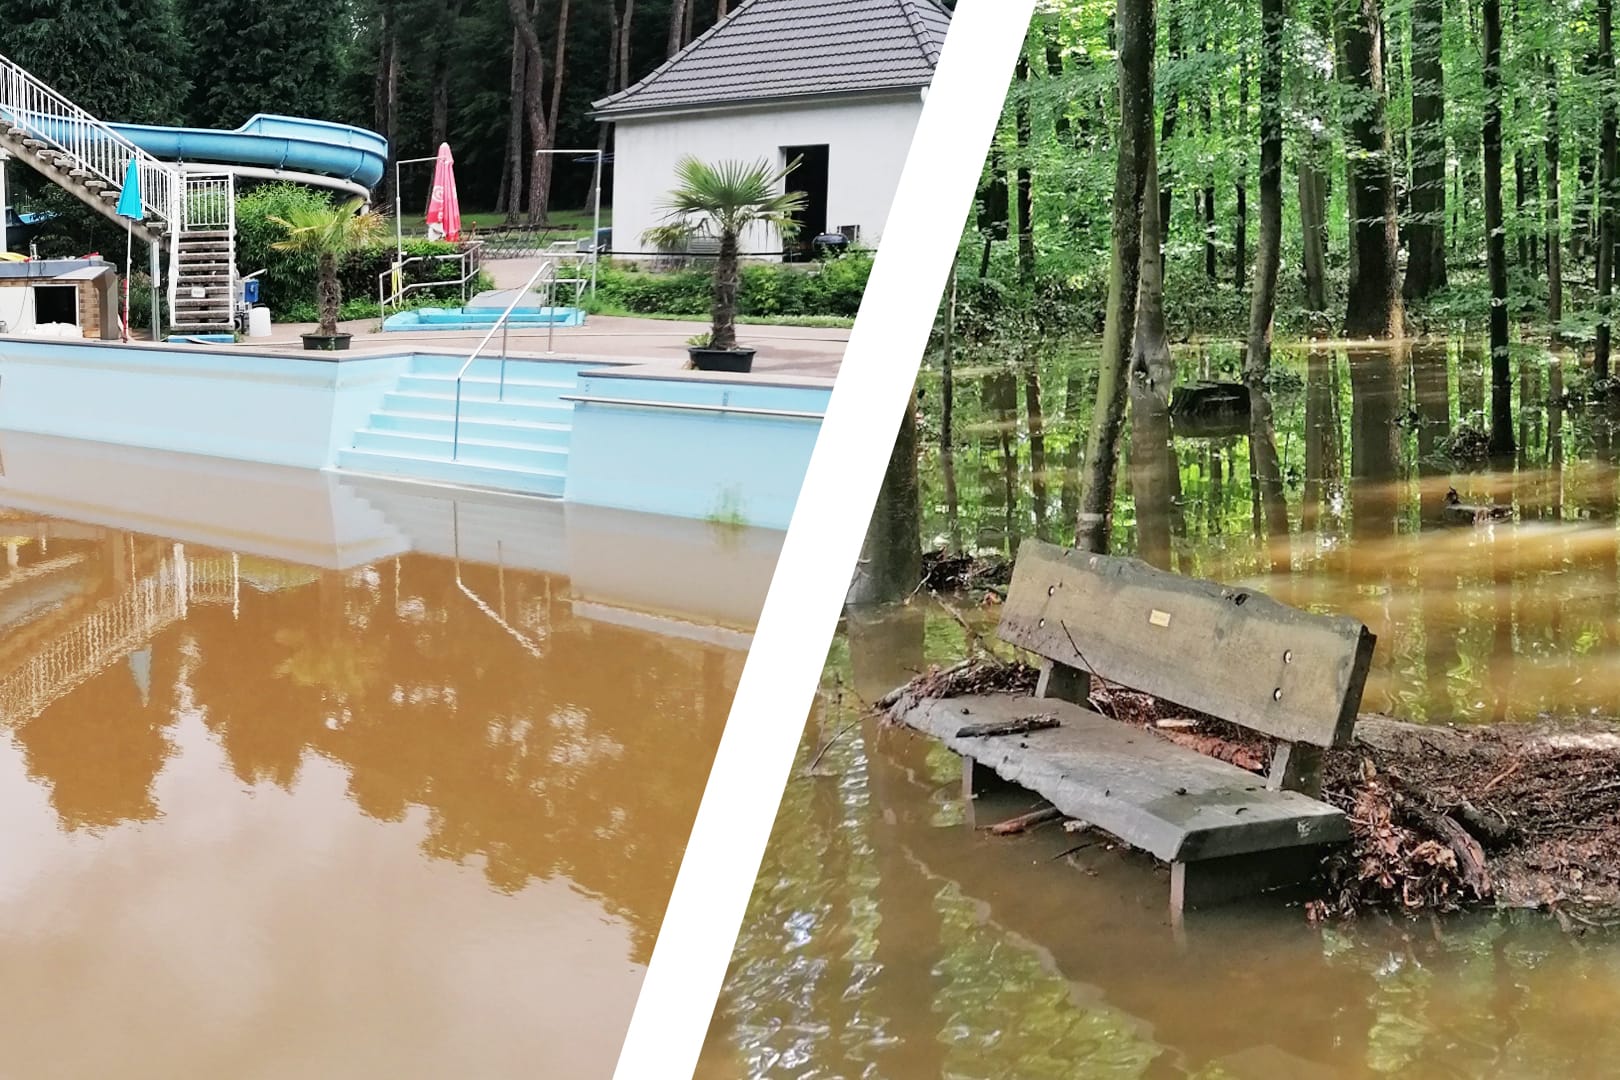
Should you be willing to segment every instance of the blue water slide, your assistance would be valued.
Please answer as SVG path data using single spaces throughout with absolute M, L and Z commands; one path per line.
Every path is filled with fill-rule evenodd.
M 389 145 L 383 136 L 355 127 L 324 121 L 260 113 L 234 131 L 122 124 L 107 125 L 155 158 L 176 162 L 264 168 L 325 176 L 374 188 L 384 175 Z

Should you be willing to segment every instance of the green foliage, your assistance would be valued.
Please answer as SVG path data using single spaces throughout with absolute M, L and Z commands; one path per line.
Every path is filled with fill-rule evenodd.
M 258 0 L 246 4 L 231 0 L 175 0 L 175 7 L 190 38 L 194 84 L 185 111 L 190 122 L 200 126 L 233 128 L 262 111 L 307 117 L 336 119 L 345 40 L 353 34 L 342 5 L 326 0 Z
M 0 50 L 77 104 L 107 119 L 134 122 L 172 122 L 178 115 L 188 89 L 186 43 L 169 0 L 0 0 L 0 27 L 4 27 L 4 40 Z M 235 47 L 234 35 L 222 40 L 221 47 Z
M 277 318 L 293 321 L 314 321 L 297 315 L 313 313 L 311 298 L 317 263 L 316 256 L 307 252 L 277 248 L 286 231 L 275 219 L 289 220 L 330 207 L 330 200 L 321 193 L 299 185 L 277 183 L 259 186 L 237 198 L 238 264 L 244 274 L 261 270 L 261 299 Z M 376 316 L 378 276 L 388 270 L 396 256 L 393 244 L 373 242 L 364 248 L 347 252 L 338 262 L 344 319 Z M 405 271 L 407 282 L 454 279 L 459 275 L 459 264 L 448 259 L 412 263 Z M 407 257 L 445 255 L 457 251 L 455 244 L 411 239 L 404 244 Z M 459 288 L 411 293 L 413 300 L 441 305 L 453 297 L 459 300 Z
M 807 267 L 795 265 L 753 264 L 742 267 L 739 312 L 740 316 L 792 317 L 799 316 L 829 316 L 852 317 L 857 313 L 873 261 L 864 254 L 854 253 Z M 599 301 L 634 313 L 679 315 L 707 318 L 711 299 L 711 274 L 706 270 L 651 271 L 631 268 L 609 267 L 600 271 L 598 285 Z

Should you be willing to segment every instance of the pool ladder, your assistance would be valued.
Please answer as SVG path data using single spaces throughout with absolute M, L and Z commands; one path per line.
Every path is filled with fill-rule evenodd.
M 552 352 L 555 324 L 555 293 L 558 280 L 557 262 L 548 259 L 543 261 L 532 276 L 516 293 L 511 301 L 458 371 L 455 383 L 455 407 L 453 427 L 452 460 L 458 460 L 463 381 L 472 365 L 493 339 L 498 330 L 501 334 L 500 369 L 497 400 L 504 400 L 505 371 L 508 354 L 508 330 L 512 313 L 543 280 L 545 284 L 545 302 L 542 308 L 551 315 L 547 322 L 547 354 Z

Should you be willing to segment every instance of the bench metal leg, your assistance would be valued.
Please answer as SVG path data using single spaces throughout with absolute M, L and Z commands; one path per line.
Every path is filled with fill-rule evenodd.
M 1315 872 L 1325 849 L 1318 844 L 1188 862 L 1174 862 L 1171 868 L 1171 912 L 1178 917 L 1184 910 L 1212 906 L 1286 886 L 1308 881 Z

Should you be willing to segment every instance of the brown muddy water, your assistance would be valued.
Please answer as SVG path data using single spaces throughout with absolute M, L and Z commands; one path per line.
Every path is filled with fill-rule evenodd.
M 276 470 L 229 469 L 158 454 L 133 462 L 8 438 L 0 502 L 0 1062 L 4 1078 L 605 1077 L 611 1073 L 736 683 L 775 547 L 771 535 L 708 536 L 687 524 L 566 511 L 560 504 L 488 498 Z M 670 586 L 655 570 L 683 565 L 687 581 Z
M 963 656 L 963 630 L 943 609 L 923 598 L 900 608 L 850 613 L 838 638 L 709 1035 L 700 1076 L 820 1078 L 1323 1077 L 1549 1077 L 1620 1076 L 1620 936 L 1527 911 L 1415 921 L 1381 916 L 1314 928 L 1297 907 L 1253 906 L 1198 914 L 1178 933 L 1167 919 L 1167 871 L 1089 836 L 1048 826 L 1022 837 L 993 838 L 967 825 L 957 759 L 922 738 L 878 728 L 861 707 L 927 665 Z M 1272 396 L 1290 535 L 1276 544 L 1255 538 L 1264 509 L 1250 480 L 1245 435 L 1154 436 L 1146 423 L 1129 449 L 1116 524 L 1116 549 L 1189 574 L 1251 584 L 1296 604 L 1354 612 L 1381 637 L 1364 708 L 1436 724 L 1620 714 L 1620 534 L 1615 517 L 1620 434 L 1613 416 L 1563 403 L 1559 366 L 1539 356 L 1516 388 L 1518 455 L 1494 468 L 1461 464 L 1437 452 L 1453 432 L 1481 423 L 1484 371 L 1474 350 L 1356 354 L 1325 350 L 1288 357 L 1297 382 Z M 998 412 L 993 396 L 971 383 L 959 390 L 965 446 L 957 451 L 957 520 L 949 520 L 937 456 L 924 458 L 924 536 L 958 533 L 982 549 L 1012 551 L 1021 535 L 1061 536 L 1058 472 L 1049 474 L 1047 513 L 1036 503 L 1026 420 Z M 1049 460 L 1062 458 L 1063 367 L 1043 367 Z M 1477 524 L 1443 508 L 1452 487 L 1462 504 L 1511 508 Z M 981 809 L 1006 818 L 1033 805 L 1017 798 Z M 988 630 L 994 607 L 966 612 Z

